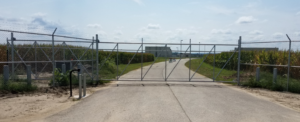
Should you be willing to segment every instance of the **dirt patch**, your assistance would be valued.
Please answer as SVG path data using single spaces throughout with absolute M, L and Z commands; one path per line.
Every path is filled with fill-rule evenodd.
M 68 87 L 52 88 L 47 87 L 49 88 L 39 88 L 36 92 L 26 93 L 20 93 L 14 94 L 7 92 L 4 91 L 0 92 L 0 121 L 6 122 L 19 121 L 28 121 L 39 120 L 46 117 L 54 114 L 68 108 L 77 103 L 81 101 L 79 101 L 69 97 L 69 91 Z M 87 94 L 91 94 L 107 85 L 100 85 L 102 86 L 87 88 Z M 77 89 L 73 89 L 73 95 L 78 95 L 78 89 L 76 88 Z
M 262 98 L 280 105 L 290 109 L 295 110 L 295 111 L 300 112 L 300 94 L 297 94 L 288 92 L 284 92 L 272 91 L 265 89 L 257 88 L 241 87 L 233 86 L 233 87 L 241 90 L 246 91 L 246 92 L 258 97 Z

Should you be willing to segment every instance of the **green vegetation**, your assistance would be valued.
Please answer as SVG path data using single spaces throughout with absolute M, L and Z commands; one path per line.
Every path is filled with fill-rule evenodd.
M 12 93 L 25 92 L 34 91 L 38 88 L 37 87 L 36 85 L 27 85 L 27 80 L 21 79 L 15 80 L 13 83 L 12 80 L 9 80 L 7 84 L 5 85 L 3 81 L 3 76 L 0 76 L 0 91 L 8 91 Z M 17 78 L 16 76 L 15 78 Z
M 241 54 L 241 63 L 264 64 L 285 65 L 289 64 L 288 63 L 288 52 L 287 50 L 283 50 L 281 51 L 242 51 Z M 234 52 L 223 52 L 215 55 L 215 59 L 216 67 L 217 67 L 221 68 L 229 58 L 232 54 Z M 261 71 L 272 72 L 273 68 L 277 68 L 278 73 L 279 75 L 283 75 L 287 73 L 287 67 L 264 66 L 263 66 L 260 66 Z M 299 66 L 300 64 L 300 51 L 291 51 L 291 66 Z M 237 56 L 237 52 L 231 59 L 227 65 L 226 65 L 225 69 L 234 70 L 238 69 L 237 68 Z M 290 71 L 290 76 L 293 78 L 300 78 L 300 68 L 291 68 Z M 255 68 L 259 66 L 257 66 L 241 65 L 241 70 L 251 71 L 255 71 Z M 205 61 L 207 63 L 211 65 L 213 65 L 214 61 L 214 59 L 213 61 L 214 55 L 210 54 Z
M 218 81 L 232 81 L 237 77 L 235 77 L 237 72 L 235 70 L 231 70 L 223 69 L 219 76 L 215 79 Z M 212 79 L 213 78 L 213 74 L 214 70 L 213 71 L 213 66 L 207 63 L 203 62 L 203 63 L 197 72 L 198 73 L 203 75 L 207 77 Z M 191 68 L 194 72 L 195 71 L 203 60 L 204 59 L 193 59 L 191 63 Z M 215 67 L 215 75 L 219 74 L 218 73 L 221 69 L 222 68 Z M 189 61 L 184 64 L 186 65 L 184 66 L 189 67 Z
M 287 79 L 286 75 L 278 75 L 275 83 L 273 83 L 273 74 L 267 71 L 264 71 L 260 72 L 260 80 L 256 82 L 255 78 L 254 73 L 247 72 L 242 70 L 240 75 L 241 81 L 241 85 L 243 86 L 255 88 L 263 88 L 275 91 L 285 91 L 287 88 Z M 232 81 L 236 78 L 237 74 L 236 70 L 233 70 L 223 69 L 219 76 L 218 76 L 216 80 L 219 81 Z M 207 77 L 212 78 L 213 76 L 213 66 L 209 64 L 204 62 L 201 66 L 197 72 Z M 296 93 L 300 93 L 300 81 L 294 78 L 290 78 L 289 83 L 288 91 L 291 92 Z M 194 72 L 195 71 L 203 59 L 194 59 L 191 64 L 191 68 Z M 215 74 L 217 74 L 220 70 L 220 68 L 215 67 Z M 185 63 L 186 67 L 189 67 L 189 62 Z M 232 84 L 237 84 L 235 83 L 234 83 Z
M 117 71 L 117 67 L 115 63 L 114 64 L 114 60 L 109 60 L 111 61 L 106 61 L 104 64 L 104 65 L 99 72 L 101 79 L 116 79 Z M 134 70 L 141 68 L 141 63 L 133 63 L 129 64 L 125 71 L 124 71 L 122 75 Z M 121 64 L 119 66 L 119 71 L 118 69 L 119 76 L 125 68 L 127 64 Z M 159 57 L 158 57 L 155 63 L 160 62 L 166 61 L 165 60 L 165 58 Z M 150 61 L 152 62 L 144 62 L 143 65 L 144 66 L 150 65 L 154 62 Z
M 273 74 L 272 74 L 268 72 L 261 72 L 260 75 L 260 80 L 258 81 L 256 81 L 254 76 L 250 78 L 250 79 L 246 81 L 241 84 L 243 86 L 247 86 L 255 88 L 263 88 L 276 91 L 283 91 L 287 90 L 287 79 L 286 75 L 280 76 L 282 75 L 278 75 L 275 83 L 273 83 Z M 296 79 L 292 78 L 290 78 L 289 83 L 288 91 L 291 92 L 296 93 L 300 93 L 300 81 Z

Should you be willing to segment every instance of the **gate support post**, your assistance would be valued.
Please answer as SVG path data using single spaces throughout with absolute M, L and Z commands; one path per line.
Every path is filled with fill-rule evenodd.
M 117 42 L 117 63 L 116 61 L 117 65 L 117 74 L 116 72 L 117 78 L 117 82 L 119 78 L 119 71 L 118 68 L 119 70 L 118 64 L 119 66 L 119 61 L 118 56 L 119 50 L 118 52 L 119 48 L 119 44 Z
M 141 47 L 142 45 L 141 49 L 142 47 L 141 52 L 141 81 L 143 81 L 143 39 L 142 37 L 142 42 Z
M 35 61 L 37 61 L 37 51 L 36 44 L 37 42 L 35 40 L 34 44 L 35 52 Z M 35 75 L 37 78 L 37 62 L 35 62 Z
M 92 56 L 91 55 L 92 59 L 92 83 L 94 80 L 94 54 L 93 56 L 94 52 L 94 37 L 92 37 L 92 52 L 91 50 Z
M 273 71 L 273 84 L 275 84 L 277 79 L 277 68 L 274 68 Z
M 27 85 L 29 85 L 30 87 L 31 83 L 31 65 L 26 65 L 27 75 Z
M 286 34 L 286 35 L 289 40 L 289 52 L 288 63 L 288 67 L 287 80 L 287 90 L 288 92 L 289 83 L 290 69 L 290 64 L 291 50 L 291 41 L 290 37 Z
M 260 79 L 260 67 L 257 67 L 256 70 L 256 81 L 259 81 Z
M 98 86 L 99 78 L 99 73 L 98 69 L 99 65 L 98 62 L 99 64 L 98 51 L 98 45 L 99 41 L 98 38 L 98 34 L 96 34 L 96 41 L 95 39 L 96 43 L 96 74 L 97 72 L 96 77 L 96 83 Z
M 12 76 L 13 76 L 13 77 L 11 77 L 12 79 L 13 80 L 14 80 L 14 76 L 15 74 L 14 73 L 14 40 L 13 33 L 11 33 L 11 54 L 12 58 L 11 56 L 12 64 L 12 72 L 11 70 L 12 74 L 11 76 Z
M 52 78 L 53 82 L 52 86 L 55 86 L 55 74 L 54 76 L 55 68 L 55 60 L 54 56 L 55 58 L 54 54 L 55 56 L 54 47 L 54 33 L 56 32 L 57 28 L 56 28 L 52 34 L 52 63 L 53 69 L 52 76 L 53 74 Z
M 238 63 L 237 76 L 237 83 L 239 87 L 240 84 L 240 65 L 241 51 L 241 41 L 242 37 L 240 35 L 238 42 Z
M 191 80 L 190 74 L 191 70 L 191 38 L 190 40 L 190 49 L 189 62 L 189 83 Z
M 215 57 L 216 45 L 214 45 L 214 58 L 213 71 L 213 82 L 215 82 Z
M 6 88 L 7 83 L 8 85 L 9 75 L 9 66 L 8 65 L 4 65 L 3 68 L 3 79 L 4 77 L 3 81 L 4 80 L 3 84 Z
M 165 81 L 167 81 L 167 43 L 165 46 Z

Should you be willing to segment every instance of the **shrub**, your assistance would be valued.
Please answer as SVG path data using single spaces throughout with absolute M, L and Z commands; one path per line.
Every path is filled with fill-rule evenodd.
M 35 85 L 27 85 L 27 83 L 23 82 L 10 82 L 6 85 L 1 85 L 0 89 L 2 90 L 9 91 L 13 93 L 24 92 L 34 91 L 37 90 L 37 86 Z

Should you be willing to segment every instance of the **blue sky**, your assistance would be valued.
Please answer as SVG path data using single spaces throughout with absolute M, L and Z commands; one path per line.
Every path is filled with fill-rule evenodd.
M 237 43 L 238 37 L 242 36 L 243 42 L 254 41 L 272 41 L 287 40 L 285 34 L 289 34 L 292 40 L 300 40 L 300 0 L 216 0 L 211 1 L 205 0 L 92 0 L 86 1 L 80 0 L 76 1 L 72 0 L 6 0 L 2 0 L 0 6 L 0 28 L 33 32 L 50 33 L 57 27 L 58 29 L 57 34 L 88 38 L 92 38 L 95 34 L 99 34 L 101 41 L 134 42 L 138 42 L 142 37 L 147 42 L 179 42 L 182 40 L 187 43 L 189 39 L 192 39 L 192 43 Z M 261 44 L 258 46 L 267 47 L 265 46 L 278 47 L 282 49 L 287 49 L 287 44 L 278 43 L 276 44 Z M 1 33 L 0 38 L 5 39 L 7 34 Z M 293 44 L 293 49 L 298 49 L 299 44 Z M 244 47 L 257 46 L 259 45 L 243 45 Z

